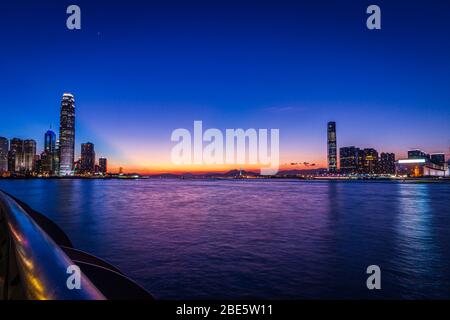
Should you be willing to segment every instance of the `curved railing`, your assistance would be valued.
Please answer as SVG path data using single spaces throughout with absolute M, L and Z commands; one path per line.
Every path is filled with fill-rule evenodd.
M 88 300 L 119 299 L 152 299 L 151 295 L 138 285 L 126 277 L 117 269 L 100 259 L 70 247 L 70 239 L 61 239 L 62 230 L 54 236 L 58 243 L 43 229 L 54 230 L 56 225 L 49 225 L 50 221 L 43 226 L 42 220 L 47 218 L 32 219 L 41 216 L 18 200 L 0 191 L 0 299 L 66 300 Z M 68 279 L 78 271 L 80 286 L 69 285 L 74 278 Z
M 10 264 L 5 267 L 5 277 L 3 285 L 3 297 L 9 299 L 16 294 L 23 295 L 28 299 L 47 300 L 52 299 L 99 300 L 106 299 L 103 295 L 83 273 L 80 277 L 81 283 L 80 289 L 74 288 L 70 289 L 67 282 L 72 273 L 70 266 L 76 265 L 64 252 L 13 199 L 0 191 L 0 205 L 2 218 L 6 227 L 6 243 L 4 264 Z M 21 285 L 17 290 L 22 292 L 11 292 L 11 276 L 14 272 L 19 276 Z M 9 260 L 14 256 L 15 266 Z

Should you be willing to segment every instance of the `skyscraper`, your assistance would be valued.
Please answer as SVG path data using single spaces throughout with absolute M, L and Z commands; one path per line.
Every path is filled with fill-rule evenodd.
M 8 139 L 3 137 L 0 137 L 0 175 L 3 173 L 8 171 L 8 159 L 9 143 Z
M 59 175 L 64 176 L 73 174 L 72 168 L 74 163 L 75 149 L 75 100 L 73 95 L 66 92 L 63 96 L 61 104 L 60 121 L 60 134 L 59 157 Z
M 378 151 L 372 148 L 365 148 L 363 151 L 363 172 L 367 174 L 376 174 L 378 171 L 378 159 L 379 159 L 378 155 Z
M 30 173 L 35 171 L 35 167 L 36 147 L 36 141 L 31 139 L 27 139 L 29 140 L 25 140 L 23 144 L 24 148 L 24 168 L 25 172 Z
M 24 147 L 23 140 L 17 138 L 13 138 L 10 142 L 10 150 L 8 154 L 8 171 L 13 172 L 22 172 L 25 170 L 24 157 Z
M 49 130 L 45 133 L 44 142 L 44 149 L 45 151 L 50 153 L 54 153 L 56 144 L 56 135 L 53 131 Z
M 337 149 L 336 128 L 336 123 L 334 122 L 328 122 L 327 129 L 327 136 L 328 158 L 328 172 L 333 173 L 337 172 Z
M 51 175 L 52 173 L 52 163 L 51 156 L 45 151 L 44 150 L 41 154 L 40 159 L 40 169 L 39 173 Z
M 99 158 L 99 164 L 100 170 L 99 168 L 100 173 L 105 174 L 107 173 L 107 159 L 102 157 L 103 158 Z
M 94 144 L 88 142 L 86 143 L 82 143 L 81 146 L 81 171 L 84 173 L 94 173 L 95 171 L 95 157 Z
M 384 174 L 395 174 L 395 154 L 393 153 L 381 153 L 380 157 L 379 166 L 379 172 L 377 173 Z
M 44 173 L 50 174 L 54 174 L 57 170 L 56 165 L 56 135 L 53 131 L 49 130 L 45 133 L 44 140 L 44 151 L 41 155 L 41 168 Z
M 360 149 L 356 147 L 352 146 L 350 147 L 346 147 L 340 148 L 340 172 L 347 174 L 353 174 L 358 173 L 359 167 L 359 161 Z
M 59 162 L 60 156 L 60 150 L 59 145 L 59 141 L 57 138 L 55 146 L 54 161 L 54 166 L 55 170 L 54 174 L 59 175 L 60 161 Z

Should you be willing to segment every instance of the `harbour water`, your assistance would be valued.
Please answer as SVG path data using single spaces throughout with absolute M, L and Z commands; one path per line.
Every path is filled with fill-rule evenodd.
M 146 288 L 159 299 L 217 299 L 221 298 L 290 299 L 349 299 L 356 298 L 391 299 L 450 298 L 450 184 L 432 183 L 427 184 L 392 182 L 271 180 L 187 180 L 165 179 L 130 180 L 37 180 L 0 180 L 0 188 L 19 198 L 60 225 L 77 247 L 107 260 Z M 366 267 L 377 264 L 381 269 L 382 289 L 369 291 L 366 286 Z

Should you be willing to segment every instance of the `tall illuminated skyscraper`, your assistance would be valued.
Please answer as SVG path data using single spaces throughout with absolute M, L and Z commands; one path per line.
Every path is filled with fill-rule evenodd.
M 337 149 L 336 128 L 336 123 L 334 122 L 328 122 L 327 129 L 327 136 L 328 158 L 328 172 L 333 173 L 337 172 Z
M 66 92 L 63 96 L 61 104 L 60 121 L 59 154 L 59 175 L 63 176 L 72 175 L 73 173 L 73 168 L 75 153 L 74 155 L 75 147 L 75 100 L 73 95 Z

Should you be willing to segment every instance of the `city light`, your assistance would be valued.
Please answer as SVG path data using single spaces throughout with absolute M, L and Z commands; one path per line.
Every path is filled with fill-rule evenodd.
M 401 159 L 403 160 L 398 160 L 398 163 L 401 164 L 415 164 L 424 163 L 427 161 L 424 159 Z

